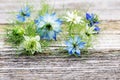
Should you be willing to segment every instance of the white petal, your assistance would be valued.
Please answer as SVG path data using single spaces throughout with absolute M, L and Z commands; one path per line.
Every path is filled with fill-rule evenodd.
M 39 38 L 41 37 L 37 36 L 34 38 L 38 41 L 41 39 Z
M 30 37 L 26 36 L 24 36 L 24 38 L 26 41 L 30 40 Z

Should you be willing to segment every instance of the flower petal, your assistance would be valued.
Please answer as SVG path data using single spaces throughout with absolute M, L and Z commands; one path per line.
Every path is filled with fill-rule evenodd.
M 48 35 L 51 40 L 54 36 L 55 39 L 56 36 L 54 31 L 49 31 L 48 34 Z
M 37 36 L 35 37 L 38 42 L 40 39 L 40 38 L 41 37 Z
M 30 38 L 28 36 L 24 36 L 24 38 L 27 42 Z
M 72 50 L 74 49 L 72 47 L 68 47 L 67 49 L 69 54 L 71 54 L 69 55 L 73 54 Z
M 83 48 L 84 48 L 85 44 L 85 42 L 80 42 L 78 45 L 80 49 Z
M 67 46 L 72 47 L 73 46 L 71 42 L 67 41 L 65 43 Z
M 25 21 L 25 17 L 21 16 L 22 15 L 17 15 L 17 19 L 21 22 L 24 22 Z
M 77 34 L 77 37 L 76 35 L 74 39 L 75 43 L 76 43 L 80 42 L 80 38 Z
M 89 20 L 91 19 L 91 15 L 87 13 L 86 14 L 86 19 Z
M 81 54 L 79 49 L 76 49 L 76 53 L 79 57 L 80 55 Z
M 95 26 L 94 31 L 98 31 L 96 32 L 100 31 L 100 28 L 98 26 Z

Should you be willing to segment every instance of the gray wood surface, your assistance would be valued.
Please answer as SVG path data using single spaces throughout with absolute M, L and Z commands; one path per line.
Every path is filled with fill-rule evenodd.
M 78 58 L 72 57 L 73 58 L 51 57 L 42 57 L 38 56 L 30 57 L 22 57 L 22 56 L 17 57 L 13 55 L 9 56 L 0 56 L 0 80 L 120 80 L 120 51 L 116 52 L 104 53 L 97 53 L 93 55 L 86 56 L 82 56 L 82 58 Z
M 120 0 L 68 0 L 48 0 L 47 3 L 51 4 L 49 5 L 54 5 L 57 12 L 63 12 L 63 10 L 67 8 L 71 10 L 76 9 L 80 9 L 85 11 L 89 8 L 88 12 L 92 12 L 97 14 L 99 15 L 101 20 L 103 20 L 101 23 L 100 28 L 101 26 L 101 31 L 96 42 L 96 43 L 92 49 L 88 51 L 92 54 L 88 55 L 82 55 L 81 58 L 72 57 L 52 56 L 42 56 L 38 55 L 34 56 L 16 56 L 15 53 L 15 49 L 14 49 L 10 46 L 5 44 L 3 35 L 5 34 L 3 28 L 7 25 L 0 25 L 0 80 L 120 80 L 120 20 Z M 24 2 L 28 2 L 28 4 L 32 5 L 35 7 L 34 12 L 36 12 L 39 8 L 40 10 L 40 1 L 38 0 L 0 0 L 0 24 L 4 24 L 9 23 L 13 15 L 12 12 L 17 12 L 24 4 Z M 57 50 L 51 50 L 51 53 L 57 53 Z M 62 51 L 61 53 L 58 54 L 62 54 Z
M 74 9 L 82 10 L 87 11 L 91 13 L 95 13 L 99 15 L 101 20 L 120 20 L 120 0 L 68 0 L 70 1 L 66 0 L 47 0 L 46 2 L 52 6 L 54 6 L 54 7 L 58 12 L 62 12 L 66 10 L 67 9 L 73 10 Z M 41 8 L 40 1 L 41 0 L 0 0 L 0 23 L 2 24 L 9 23 L 9 20 L 12 18 L 10 17 L 14 15 L 10 13 L 17 12 L 18 12 L 21 7 L 27 3 L 30 5 L 32 5 L 34 7 L 34 11 L 36 11 L 40 9 Z

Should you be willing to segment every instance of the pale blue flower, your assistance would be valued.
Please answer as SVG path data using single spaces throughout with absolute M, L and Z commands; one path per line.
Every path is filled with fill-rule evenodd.
M 30 9 L 27 5 L 26 7 L 20 10 L 18 16 L 17 14 L 17 18 L 19 22 L 23 22 L 27 19 L 26 18 L 30 17 L 31 14 Z
M 71 38 L 67 41 L 64 43 L 68 46 L 67 47 L 68 52 L 70 55 L 75 54 L 79 56 L 80 56 L 81 52 L 80 49 L 84 48 L 85 46 L 85 42 L 82 42 L 79 36 L 75 36 L 74 38 Z
M 57 18 L 55 13 L 51 14 L 45 14 L 44 16 L 40 16 L 36 21 L 35 19 L 35 22 L 37 26 L 37 31 L 41 38 L 44 39 L 51 40 L 52 39 L 56 40 L 56 37 L 59 32 L 61 32 L 61 27 L 62 21 L 58 18 Z

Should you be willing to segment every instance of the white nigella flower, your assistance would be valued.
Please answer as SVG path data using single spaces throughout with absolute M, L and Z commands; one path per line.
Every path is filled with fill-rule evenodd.
M 79 24 L 83 22 L 82 17 L 78 16 L 78 12 L 76 11 L 72 11 L 74 12 L 67 12 L 67 16 L 63 17 L 66 19 L 66 22 L 71 22 L 75 24 Z
M 38 36 L 34 37 L 24 36 L 25 41 L 23 42 L 22 47 L 24 49 L 27 51 L 30 51 L 33 55 L 35 51 L 37 52 L 41 52 L 41 46 L 39 40 L 40 42 L 40 37 Z
M 88 36 L 94 34 L 95 33 L 94 29 L 96 28 L 94 27 L 92 27 L 86 26 L 85 34 Z
M 96 34 L 96 31 L 94 31 L 95 27 L 90 27 L 87 25 L 86 24 L 85 29 L 81 30 L 80 33 L 81 35 L 82 33 L 81 37 L 85 39 L 89 38 L 91 35 L 92 37 L 95 32 Z

